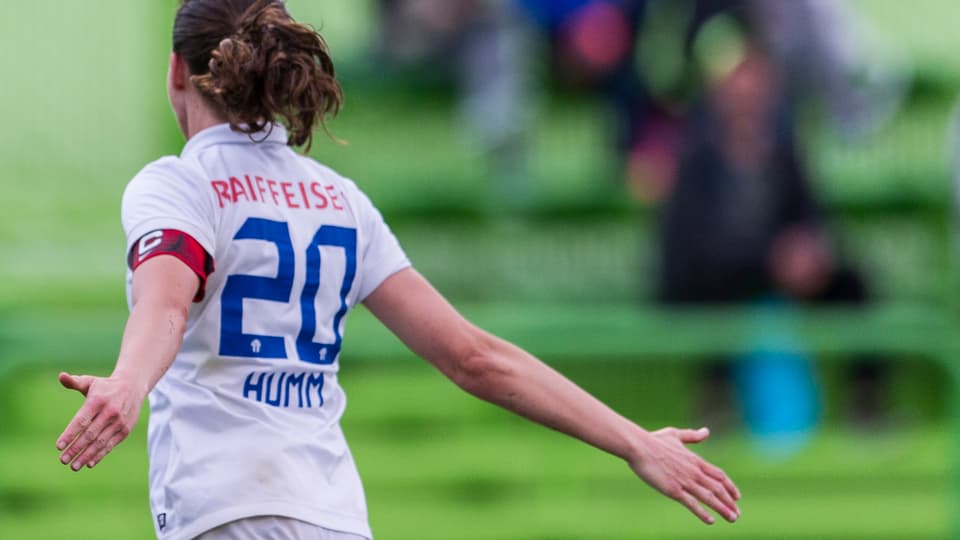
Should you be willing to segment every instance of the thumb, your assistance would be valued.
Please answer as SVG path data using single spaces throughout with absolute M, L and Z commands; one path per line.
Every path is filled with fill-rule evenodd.
M 78 376 L 69 374 L 65 372 L 61 372 L 58 378 L 61 385 L 68 389 L 75 390 L 86 396 L 93 381 L 94 377 L 88 375 Z
M 677 435 L 681 442 L 685 444 L 692 444 L 699 443 L 707 439 L 710 434 L 709 428 L 703 427 L 702 428 L 695 430 L 690 429 L 678 430 Z

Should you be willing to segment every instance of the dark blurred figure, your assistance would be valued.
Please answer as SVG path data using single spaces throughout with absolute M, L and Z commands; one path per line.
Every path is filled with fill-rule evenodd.
M 717 53 L 722 59 L 705 68 L 703 98 L 693 106 L 675 186 L 662 213 L 662 264 L 659 276 L 660 300 L 672 304 L 747 303 L 770 313 L 770 304 L 788 309 L 791 304 L 825 302 L 863 304 L 869 297 L 862 277 L 839 257 L 831 241 L 824 213 L 813 192 L 804 153 L 796 138 L 795 102 L 789 85 L 790 75 L 779 62 L 774 50 L 760 39 L 745 12 L 731 12 L 739 16 L 740 41 Z M 801 345 L 795 344 L 788 328 L 778 328 L 776 342 L 762 341 L 770 336 L 759 336 L 758 351 L 737 367 L 741 402 L 750 429 L 763 434 L 812 428 L 820 412 L 814 375 Z M 851 414 L 858 420 L 872 420 L 881 412 L 886 377 L 879 364 L 866 358 L 853 369 Z M 704 383 L 704 414 L 709 417 L 730 407 L 728 366 L 712 367 Z M 697 15 L 704 21 L 728 8 L 729 2 L 701 2 Z M 775 419 L 777 406 L 791 408 L 780 420 Z M 775 379 L 784 387 L 771 392 Z M 759 333 L 771 333 L 760 325 Z M 793 403 L 783 402 L 789 394 Z
M 822 104 L 835 129 L 849 139 L 855 139 L 875 132 L 889 120 L 899 107 L 905 95 L 909 78 L 909 67 L 903 53 L 881 39 L 872 26 L 854 8 L 848 0 L 747 0 L 745 4 L 750 13 L 760 39 L 768 46 L 778 64 L 785 67 L 786 88 L 795 102 L 812 97 Z
M 792 113 L 781 89 L 779 73 L 767 54 L 753 45 L 727 76 L 710 84 L 703 102 L 694 109 L 686 148 L 682 155 L 677 185 L 664 210 L 663 229 L 664 255 L 660 289 L 665 302 L 741 302 L 776 290 L 796 299 L 815 299 L 827 294 L 835 296 L 833 284 L 838 278 L 823 223 L 795 138 Z
M 857 12 L 848 0 L 691 0 L 694 5 L 687 43 L 693 43 L 698 32 L 716 15 L 734 13 L 748 21 L 755 38 L 764 45 L 773 60 L 782 70 L 783 90 L 795 105 L 812 100 L 822 106 L 835 129 L 850 139 L 873 133 L 887 122 L 902 103 L 910 76 L 908 64 L 902 52 L 880 38 L 870 23 Z
M 638 68 L 637 44 L 644 22 L 649 0 L 516 0 L 517 5 L 526 12 L 547 42 L 552 72 L 561 83 L 598 94 L 607 106 L 612 127 L 612 142 L 620 161 L 617 165 L 618 173 L 628 171 L 632 163 L 642 163 L 644 173 L 649 179 L 639 196 L 645 200 L 657 200 L 675 173 L 675 155 L 680 145 L 681 122 L 651 96 L 644 75 Z
M 647 129 L 634 138 L 628 158 L 627 182 L 639 200 L 656 203 L 667 196 L 675 181 L 677 150 L 683 147 L 683 131 L 676 119 L 688 117 L 691 100 L 702 93 L 703 71 L 728 60 L 716 51 L 713 39 L 700 39 L 704 33 L 717 37 L 713 22 L 731 13 L 748 23 L 756 41 L 761 43 L 781 72 L 781 91 L 794 108 L 824 112 L 834 130 L 850 142 L 874 133 L 889 120 L 902 102 L 907 88 L 909 70 L 902 53 L 878 38 L 871 25 L 845 0 L 645 0 L 645 15 L 639 26 L 639 58 L 640 80 L 648 81 Z M 664 132 L 658 113 L 660 119 L 670 119 L 670 131 Z
M 617 145 L 628 145 L 637 128 L 644 123 L 650 102 L 644 83 L 635 68 L 635 47 L 647 0 L 517 0 L 517 4 L 526 11 L 536 26 L 547 39 L 552 70 L 562 82 L 581 87 L 598 89 L 608 98 L 613 109 Z
M 532 117 L 526 32 L 520 17 L 507 3 L 478 0 L 379 0 L 380 35 L 379 56 L 390 65 L 404 69 L 418 70 L 418 75 L 455 81 L 460 98 L 460 109 L 465 131 L 480 152 L 489 159 L 497 206 L 513 204 L 523 208 L 533 196 L 526 163 L 526 130 Z

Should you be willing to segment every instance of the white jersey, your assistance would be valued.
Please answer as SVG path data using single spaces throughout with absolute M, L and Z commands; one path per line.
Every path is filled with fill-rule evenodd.
M 269 134 L 244 135 L 224 124 L 200 132 L 187 143 L 180 157 L 163 158 L 145 167 L 129 184 L 123 198 L 122 219 L 129 251 L 156 230 L 178 230 L 192 236 L 212 257 L 216 268 L 206 283 L 206 295 L 191 308 L 183 345 L 173 364 L 149 396 L 150 497 L 158 538 L 174 540 L 192 538 L 223 523 L 250 516 L 269 515 L 287 516 L 332 529 L 370 537 L 364 496 L 358 473 L 339 424 L 347 401 L 337 378 L 346 313 L 389 277 L 410 264 L 377 210 L 355 184 L 288 147 L 286 130 L 276 125 Z M 128 299 L 132 276 L 128 273 Z

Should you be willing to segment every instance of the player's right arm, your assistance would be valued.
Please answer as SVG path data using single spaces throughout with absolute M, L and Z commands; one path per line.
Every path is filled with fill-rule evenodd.
M 165 157 L 148 164 L 128 184 L 122 199 L 121 219 L 127 239 L 128 266 L 132 273 L 131 308 L 114 372 L 108 377 L 78 376 L 60 373 L 61 385 L 84 394 L 86 401 L 57 440 L 62 462 L 76 470 L 99 463 L 111 449 L 124 440 L 136 423 L 145 397 L 173 362 L 184 336 L 191 302 L 202 299 L 206 277 L 213 272 L 213 254 L 215 250 L 215 209 L 212 195 L 191 165 L 176 157 Z
M 736 501 L 741 495 L 727 475 L 686 448 L 685 444 L 701 442 L 709 436 L 708 430 L 680 430 L 672 428 L 649 432 L 615 412 L 560 374 L 521 349 L 478 328 L 465 319 L 417 272 L 408 268 L 389 277 L 364 301 L 365 305 L 413 351 L 436 366 L 445 375 L 466 391 L 536 422 L 572 436 L 625 460 L 634 472 L 655 489 L 683 504 L 703 521 L 710 524 L 715 520 L 701 504 L 708 506 L 731 522 L 740 517 Z
M 61 453 L 61 462 L 77 471 L 84 466 L 92 467 L 98 463 L 131 432 L 137 422 L 144 399 L 172 363 L 181 344 L 187 323 L 189 308 L 201 284 L 200 278 L 193 269 L 176 257 L 163 255 L 151 258 L 137 267 L 133 274 L 132 309 L 126 325 L 116 366 L 110 377 L 80 376 L 61 373 L 59 379 L 64 387 L 81 392 L 85 397 L 84 403 L 56 442 Z

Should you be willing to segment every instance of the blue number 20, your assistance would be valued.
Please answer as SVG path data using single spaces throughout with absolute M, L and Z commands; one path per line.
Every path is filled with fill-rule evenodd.
M 346 298 L 352 288 L 356 272 L 357 230 L 334 226 L 321 226 L 306 250 L 306 278 L 300 300 L 302 325 L 296 341 L 297 353 L 301 361 L 317 364 L 332 364 L 339 354 L 342 342 L 340 324 L 348 309 Z M 249 218 L 235 235 L 234 240 L 250 239 L 267 241 L 276 245 L 278 256 L 278 270 L 275 278 L 237 274 L 228 276 L 221 297 L 221 318 L 220 355 L 225 356 L 277 359 L 287 357 L 283 336 L 247 334 L 242 332 L 243 302 L 246 298 L 288 303 L 291 299 L 295 264 L 295 256 L 287 223 L 257 218 Z M 333 319 L 334 343 L 317 343 L 313 341 L 317 326 L 315 303 L 320 286 L 321 264 L 320 250 L 322 246 L 341 247 L 345 254 L 345 272 L 339 292 L 340 306 Z

